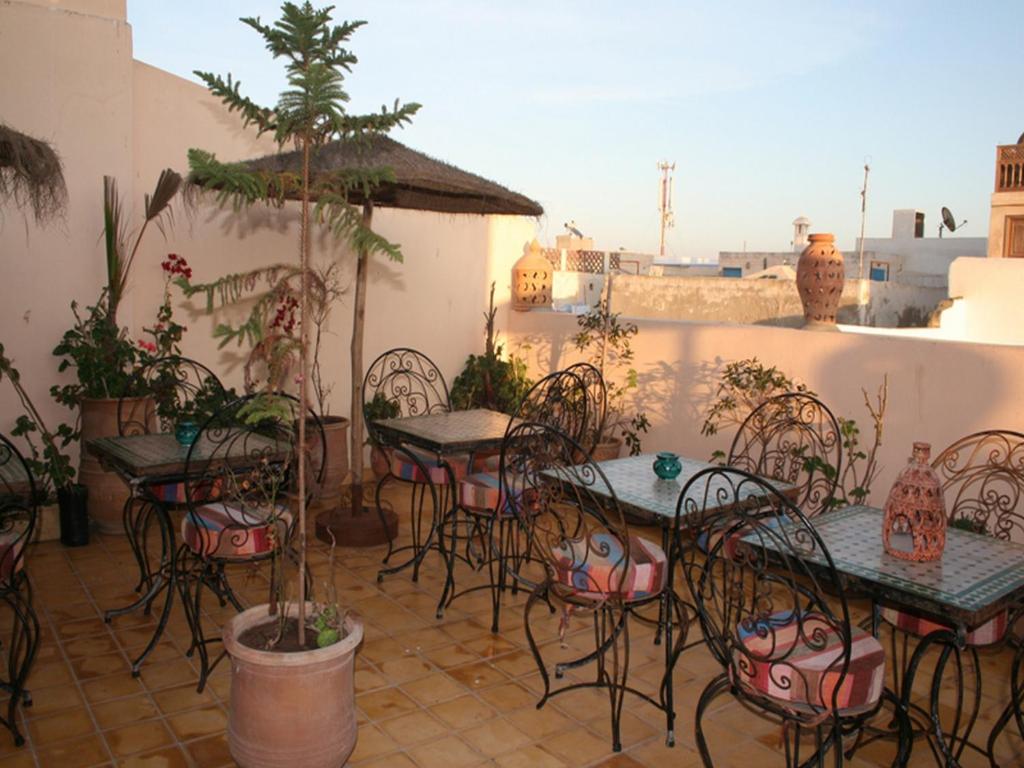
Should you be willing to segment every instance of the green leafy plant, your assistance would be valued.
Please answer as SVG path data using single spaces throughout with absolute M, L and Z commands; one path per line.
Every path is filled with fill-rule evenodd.
M 68 456 L 63 450 L 79 436 L 74 426 L 62 422 L 54 432 L 50 430 L 22 384 L 19 371 L 15 368 L 12 360 L 5 355 L 4 346 L 0 343 L 0 379 L 6 378 L 16 393 L 25 413 L 17 417 L 12 434 L 23 438 L 30 449 L 30 456 L 25 459 L 34 477 L 42 486 L 39 491 L 44 500 L 52 499 L 58 490 L 71 487 L 76 472 Z
M 301 203 L 298 268 L 283 267 L 271 278 L 262 270 L 266 296 L 255 300 L 261 309 L 246 322 L 247 327 L 224 330 L 221 338 L 249 338 L 257 355 L 269 364 L 268 391 L 285 383 L 279 372 L 297 350 L 299 397 L 303 413 L 308 403 L 308 302 L 315 273 L 310 269 L 311 223 L 322 223 L 359 253 L 352 358 L 356 380 L 355 361 L 360 357 L 365 296 L 365 271 L 367 255 L 377 253 L 399 261 L 399 248 L 371 230 L 364 203 L 378 185 L 395 177 L 391 170 L 370 168 L 311 174 L 311 156 L 329 141 L 358 142 L 409 122 L 419 105 L 399 105 L 368 115 L 350 115 L 346 110 L 345 76 L 358 59 L 344 46 L 364 22 L 332 23 L 332 7 L 314 9 L 310 2 L 282 4 L 281 18 L 269 26 L 252 17 L 240 19 L 262 37 L 270 54 L 285 61 L 287 87 L 273 108 L 261 106 L 241 94 L 237 80 L 203 71 L 195 73 L 228 108 L 239 113 L 245 126 L 253 126 L 258 134 L 272 134 L 279 147 L 292 144 L 301 157 L 301 172 L 257 170 L 240 163 L 222 163 L 211 153 L 196 148 L 188 151 L 192 189 L 213 191 L 221 204 L 231 203 L 236 208 L 258 202 L 281 206 L 289 199 Z M 297 531 L 299 559 L 298 642 L 305 645 L 305 574 L 306 570 L 304 476 L 300 471 Z M 283 327 L 268 335 L 267 331 L 273 323 L 269 307 L 288 300 L 278 278 L 285 278 L 298 292 L 298 340 Z M 235 300 L 252 294 L 259 284 L 261 269 L 244 277 L 234 276 L 209 284 L 208 297 L 219 292 Z M 352 387 L 353 441 L 358 433 L 359 388 Z M 361 483 L 362 451 L 352 451 L 354 477 Z M 305 419 L 299 419 L 299 451 L 306 452 Z
M 619 313 L 610 312 L 606 298 L 602 298 L 598 304 L 577 320 L 580 330 L 572 337 L 576 348 L 587 355 L 587 360 L 599 370 L 606 385 L 607 411 L 604 421 L 598 427 L 597 443 L 621 437 L 632 455 L 638 455 L 642 450 L 640 434 L 648 431 L 650 424 L 645 412 L 626 413 L 627 394 L 638 387 L 638 372 L 632 365 L 634 354 L 631 343 L 640 330 L 635 323 L 621 322 Z
M 959 517 L 948 522 L 948 527 L 966 531 L 977 534 L 985 535 L 988 533 L 984 522 L 972 518 L 964 517 Z
M 516 410 L 533 382 L 528 378 L 526 362 L 512 355 L 503 360 L 503 346 L 495 342 L 495 323 L 496 309 L 494 305 L 495 282 L 491 284 L 489 308 L 485 315 L 485 353 L 481 355 L 469 355 L 463 370 L 453 381 L 450 394 L 453 407 L 458 410 L 474 408 L 484 408 L 510 414 Z

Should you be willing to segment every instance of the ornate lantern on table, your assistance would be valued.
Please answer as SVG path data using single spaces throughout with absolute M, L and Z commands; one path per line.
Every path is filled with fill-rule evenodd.
M 919 562 L 938 560 L 941 556 L 946 542 L 947 516 L 940 481 L 935 472 L 929 464 L 930 444 L 916 441 L 908 466 L 901 471 L 890 491 L 884 510 L 883 542 L 886 553 L 901 559 Z
M 520 311 L 526 311 L 535 308 L 550 308 L 552 300 L 553 267 L 550 261 L 542 255 L 539 243 L 535 238 L 531 243 L 529 249 L 512 267 L 512 309 Z

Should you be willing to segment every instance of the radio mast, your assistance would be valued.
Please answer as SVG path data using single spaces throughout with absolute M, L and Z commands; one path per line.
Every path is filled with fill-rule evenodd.
M 661 174 L 659 210 L 660 220 L 660 236 L 659 257 L 665 257 L 665 230 L 674 226 L 674 214 L 672 208 L 672 189 L 675 166 L 675 162 L 662 161 L 656 165 Z

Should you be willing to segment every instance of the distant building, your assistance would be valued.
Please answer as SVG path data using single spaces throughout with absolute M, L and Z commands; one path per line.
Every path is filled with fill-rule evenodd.
M 724 277 L 745 277 L 751 274 L 760 273 L 775 267 L 786 266 L 795 268 L 800 254 L 808 244 L 808 238 L 811 222 L 808 218 L 801 216 L 792 222 L 794 231 L 791 251 L 773 252 L 756 251 L 752 252 L 719 252 L 719 274 Z
M 1024 258 L 1024 133 L 1015 145 L 997 146 L 995 190 L 992 196 L 988 248 L 988 256 L 998 258 Z

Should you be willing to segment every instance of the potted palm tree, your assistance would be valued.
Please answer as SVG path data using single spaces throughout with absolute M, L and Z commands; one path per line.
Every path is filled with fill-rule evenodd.
M 189 154 L 192 189 L 216 191 L 219 201 L 243 205 L 260 202 L 282 205 L 288 198 L 300 202 L 299 266 L 277 266 L 245 276 L 232 275 L 204 287 L 181 283 L 187 292 L 207 291 L 210 305 L 216 295 L 238 298 L 258 291 L 253 312 L 241 328 L 221 328 L 224 339 L 251 337 L 264 359 L 276 364 L 296 357 L 300 410 L 305 414 L 310 398 L 310 302 L 315 296 L 317 275 L 310 265 L 312 223 L 323 222 L 360 252 L 368 245 L 395 254 L 398 249 L 371 231 L 349 199 L 356 191 L 364 194 L 389 175 L 385 169 L 347 170 L 311 178 L 311 159 L 322 145 L 335 140 L 358 142 L 407 122 L 419 105 L 398 106 L 374 115 L 349 115 L 345 110 L 344 75 L 357 60 L 345 45 L 363 22 L 332 23 L 332 8 L 317 9 L 307 3 L 284 3 L 280 19 L 268 26 L 255 17 L 241 20 L 261 35 L 273 57 L 285 59 L 288 87 L 274 108 L 261 107 L 240 93 L 237 81 L 205 72 L 195 72 L 213 93 L 261 134 L 271 133 L 280 147 L 293 146 L 302 156 L 302 174 L 251 169 L 239 163 L 223 163 L 211 154 L 194 148 Z M 231 753 L 240 764 L 251 768 L 290 765 L 334 767 L 344 764 L 355 745 L 354 658 L 363 626 L 353 615 L 342 621 L 335 606 L 314 611 L 306 596 L 306 461 L 298 461 L 297 598 L 287 612 L 294 612 L 295 642 L 270 648 L 247 645 L 241 638 L 259 636 L 252 628 L 277 623 L 273 604 L 255 607 L 231 619 L 225 631 L 225 647 L 232 659 L 232 692 L 228 734 Z M 301 417 L 298 421 L 298 454 L 307 455 L 307 423 Z M 272 386 L 286 383 L 288 378 L 271 365 Z M 307 650 L 308 635 L 323 639 L 323 647 Z M 292 323 L 288 312 L 298 308 L 297 323 Z M 277 317 L 283 301 L 285 308 L 282 322 Z

